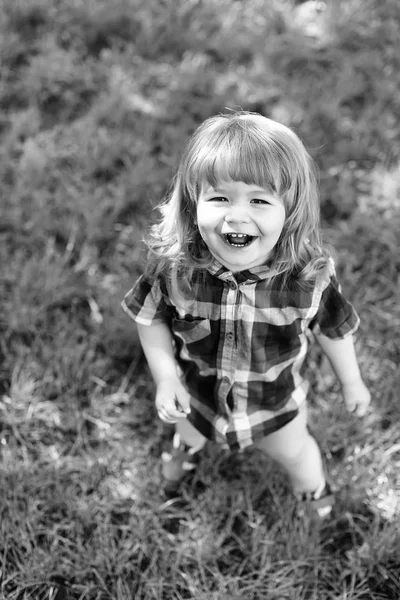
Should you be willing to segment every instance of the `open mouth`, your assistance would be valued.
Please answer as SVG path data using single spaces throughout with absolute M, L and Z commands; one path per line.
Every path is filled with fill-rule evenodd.
M 223 234 L 224 239 L 230 246 L 237 247 L 243 247 L 247 246 L 257 238 L 246 234 L 236 233 Z

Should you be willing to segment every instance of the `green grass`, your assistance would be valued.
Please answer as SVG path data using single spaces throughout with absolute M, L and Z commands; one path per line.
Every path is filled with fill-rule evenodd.
M 324 3 L 214 1 L 96 0 L 2 0 L 0 6 L 0 170 L 1 202 L 0 237 L 2 316 L 0 322 L 0 598 L 7 600 L 171 600 L 397 600 L 400 596 L 400 542 L 399 327 L 400 135 L 399 6 L 397 0 L 346 0 Z M 363 318 L 357 342 L 360 365 L 374 400 L 369 416 L 360 421 L 347 415 L 338 395 L 337 383 L 315 348 L 309 360 L 312 374 L 311 427 L 322 448 L 339 499 L 335 518 L 320 527 L 296 516 L 285 476 L 255 451 L 230 455 L 215 447 L 208 448 L 195 478 L 184 486 L 182 503 L 164 501 L 160 491 L 159 454 L 170 432 L 155 416 L 152 387 L 135 331 L 120 308 L 120 300 L 143 268 L 142 238 L 154 208 L 167 189 L 185 140 L 202 120 L 228 107 L 259 111 L 292 126 L 302 136 L 319 166 L 325 238 L 336 246 L 342 285 Z

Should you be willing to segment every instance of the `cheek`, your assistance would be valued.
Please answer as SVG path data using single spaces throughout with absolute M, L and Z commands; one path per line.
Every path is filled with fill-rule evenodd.
M 206 235 L 207 227 L 204 216 L 202 210 L 198 210 L 196 216 L 196 224 L 201 237 L 204 239 L 205 235 Z
M 196 222 L 197 224 L 202 223 L 203 217 L 203 212 L 202 205 L 200 205 L 198 204 L 196 208 L 195 219 L 196 217 Z
M 202 225 L 198 226 L 198 229 L 200 236 L 205 243 L 208 244 L 210 240 L 210 229 L 208 229 Z
M 200 231 L 202 230 L 206 230 L 212 227 L 213 225 L 213 220 L 211 211 L 201 206 L 202 207 L 198 207 L 196 216 L 197 218 L 197 224 Z
M 279 231 L 279 235 L 281 234 L 284 228 L 286 220 L 286 214 L 284 209 L 282 207 L 282 209 L 278 215 L 277 214 L 276 226 L 276 230 Z
M 285 216 L 281 214 L 277 214 L 272 218 L 268 219 L 263 228 L 263 232 L 267 235 L 275 237 L 280 237 L 284 228 L 285 222 Z

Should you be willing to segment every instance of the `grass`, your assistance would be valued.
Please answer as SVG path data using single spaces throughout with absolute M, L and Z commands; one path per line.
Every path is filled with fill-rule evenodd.
M 2 0 L 0 32 L 0 164 L 1 208 L 0 231 L 2 317 L 0 347 L 0 597 L 9 600 L 187 600 L 353 600 L 398 599 L 400 595 L 400 536 L 399 335 L 399 122 L 400 89 L 398 32 L 400 9 L 396 0 L 342 0 L 338 2 L 229 2 L 116 0 L 113 4 L 103 1 Z M 373 396 L 373 408 L 362 422 L 346 415 L 335 380 L 315 348 L 309 360 L 312 374 L 311 427 L 321 446 L 339 499 L 334 519 L 320 527 L 296 517 L 284 474 L 254 451 L 237 456 L 210 446 L 193 480 L 184 486 L 182 502 L 165 502 L 160 492 L 159 453 L 170 432 L 155 417 L 152 386 L 134 330 L 120 310 L 120 300 L 143 268 L 142 236 L 155 206 L 166 191 L 186 137 L 205 118 L 228 107 L 259 111 L 292 126 L 302 136 L 319 166 L 325 238 L 336 246 L 342 285 L 363 317 L 357 343 L 360 365 Z

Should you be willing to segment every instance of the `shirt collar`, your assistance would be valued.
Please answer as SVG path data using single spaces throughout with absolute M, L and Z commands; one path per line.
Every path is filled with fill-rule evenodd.
M 258 266 L 250 269 L 246 269 L 235 274 L 234 274 L 214 258 L 213 261 L 207 269 L 211 274 L 224 281 L 235 281 L 239 284 L 244 283 L 253 283 L 271 277 L 272 273 L 270 267 L 266 265 Z

